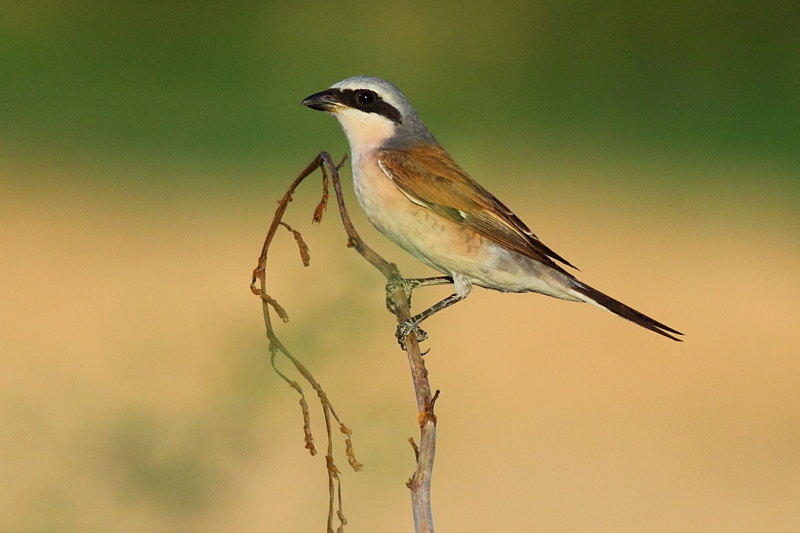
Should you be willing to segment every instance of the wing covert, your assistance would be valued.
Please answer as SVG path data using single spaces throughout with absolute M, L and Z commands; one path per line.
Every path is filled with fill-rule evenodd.
M 574 268 L 571 264 L 542 243 L 530 229 L 507 207 L 468 175 L 442 147 L 433 145 L 419 145 L 410 149 L 395 150 L 391 149 L 382 150 L 378 162 L 385 174 L 411 201 L 436 213 L 468 227 L 503 246 L 547 265 L 560 271 L 565 272 L 553 259 Z

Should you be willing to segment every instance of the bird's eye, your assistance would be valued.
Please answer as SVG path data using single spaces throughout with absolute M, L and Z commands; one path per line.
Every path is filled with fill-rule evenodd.
M 377 96 L 373 91 L 365 90 L 356 92 L 356 100 L 361 106 L 368 107 L 375 103 Z

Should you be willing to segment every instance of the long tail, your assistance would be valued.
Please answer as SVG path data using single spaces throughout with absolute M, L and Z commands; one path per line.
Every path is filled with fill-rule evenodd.
M 592 304 L 633 322 L 647 329 L 676 341 L 681 342 L 683 341 L 670 334 L 683 335 L 682 333 L 663 324 L 591 287 L 573 279 L 571 284 L 573 289 L 577 294 L 580 299 Z

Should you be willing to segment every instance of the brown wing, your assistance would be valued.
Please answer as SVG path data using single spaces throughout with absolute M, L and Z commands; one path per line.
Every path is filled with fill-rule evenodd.
M 382 150 L 379 159 L 379 164 L 390 179 L 410 200 L 440 215 L 462 224 L 501 245 L 545 264 L 560 271 L 565 272 L 553 259 L 571 267 L 576 268 L 542 243 L 514 213 L 461 169 L 448 153 L 441 146 L 419 145 L 411 149 L 391 150 Z

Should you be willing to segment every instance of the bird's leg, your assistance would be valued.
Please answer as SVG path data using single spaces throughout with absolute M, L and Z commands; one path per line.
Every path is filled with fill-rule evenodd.
M 455 293 L 432 306 L 398 325 L 396 332 L 397 339 L 401 346 L 404 348 L 405 340 L 412 331 L 416 332 L 418 341 L 423 341 L 427 339 L 427 333 L 418 327 L 420 323 L 434 314 L 464 299 L 467 295 L 460 295 Z
M 443 276 L 439 277 L 419 278 L 401 278 L 397 281 L 390 281 L 386 286 L 386 306 L 393 315 L 396 311 L 392 302 L 391 295 L 397 290 L 403 288 L 408 295 L 408 305 L 411 306 L 411 298 L 413 290 L 417 288 L 445 284 L 453 283 L 453 278 L 449 276 Z
M 453 278 L 455 292 L 450 296 L 438 302 L 432 306 L 398 325 L 396 332 L 396 337 L 401 346 L 405 349 L 405 341 L 407 337 L 412 331 L 416 332 L 417 338 L 420 342 L 427 339 L 427 335 L 423 330 L 419 328 L 419 324 L 434 314 L 453 305 L 467 297 L 471 291 L 473 285 L 464 275 L 456 274 Z M 441 280 L 449 278 L 427 278 L 421 281 L 430 280 Z M 445 281 L 428 283 L 431 284 L 438 284 L 445 283 Z

